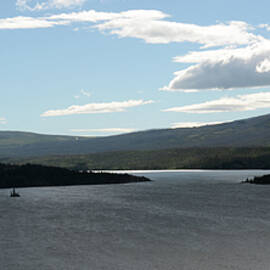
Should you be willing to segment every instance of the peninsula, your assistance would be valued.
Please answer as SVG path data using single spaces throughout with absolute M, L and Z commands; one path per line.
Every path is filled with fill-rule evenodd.
M 49 166 L 33 165 L 29 164 L 23 165 L 0 164 L 0 188 L 27 187 L 55 186 L 85 185 L 117 184 L 141 182 L 152 181 L 145 177 L 141 177 L 127 174 L 105 173 L 101 172 L 97 173 L 93 172 L 70 170 L 68 169 Z

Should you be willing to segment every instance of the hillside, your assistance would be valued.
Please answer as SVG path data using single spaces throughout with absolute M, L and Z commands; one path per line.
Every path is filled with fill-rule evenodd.
M 270 148 L 262 147 L 258 148 L 254 147 L 250 148 L 231 148 L 227 147 L 223 148 L 218 147 L 216 148 L 189 148 L 175 149 L 159 150 L 137 151 L 110 152 L 82 155 L 70 155 L 48 156 L 25 159 L 14 161 L 19 164 L 23 164 L 26 162 L 33 164 L 40 164 L 48 166 L 57 166 L 70 169 L 81 170 L 91 169 L 92 170 L 142 170 L 165 169 L 270 169 Z
M 263 116 L 227 123 L 217 125 L 194 128 L 163 129 L 159 130 L 152 130 L 114 136 L 85 138 L 85 137 L 43 135 L 31 133 L 4 131 L 0 131 L 0 158 L 15 157 L 28 157 L 52 155 L 86 154 L 119 151 L 138 151 L 187 148 L 202 147 L 202 148 L 217 147 L 265 147 L 270 146 L 270 113 Z

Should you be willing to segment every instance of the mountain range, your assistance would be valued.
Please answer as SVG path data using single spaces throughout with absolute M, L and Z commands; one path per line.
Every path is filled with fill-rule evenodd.
M 103 137 L 89 137 L 46 135 L 26 132 L 8 131 L 0 131 L 0 158 L 12 158 L 16 157 L 21 158 L 37 157 L 53 155 L 77 155 L 119 151 L 142 151 L 191 148 L 242 147 L 266 147 L 270 146 L 270 114 L 262 116 L 220 124 L 193 128 L 159 129 L 143 131 L 119 135 Z

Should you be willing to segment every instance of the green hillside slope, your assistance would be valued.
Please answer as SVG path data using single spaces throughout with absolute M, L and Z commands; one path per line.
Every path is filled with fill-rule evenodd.
M 53 156 L 41 157 L 19 160 L 16 162 L 20 164 L 26 163 L 39 164 L 50 166 L 57 166 L 71 169 L 82 170 L 90 169 L 91 170 L 122 170 L 135 169 L 139 170 L 144 169 L 222 169 L 270 169 L 270 147 L 264 148 L 221 148 L 193 148 L 160 150 L 138 151 L 111 152 L 81 155 Z
M 0 157 L 29 157 L 34 156 L 57 155 L 83 154 L 107 152 L 117 151 L 158 150 L 179 148 L 208 147 L 263 147 L 270 146 L 270 114 L 262 116 L 233 122 L 210 126 L 206 126 L 197 128 L 186 128 L 172 129 L 152 130 L 121 135 L 104 137 L 98 137 L 88 138 L 82 137 L 62 136 L 42 135 L 30 133 L 16 132 L 0 132 Z

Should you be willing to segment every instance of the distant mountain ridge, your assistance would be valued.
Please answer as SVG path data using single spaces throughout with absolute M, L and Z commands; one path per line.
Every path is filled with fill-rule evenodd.
M 105 137 L 90 137 L 92 138 L 74 136 L 45 135 L 26 132 L 0 131 L 0 158 L 11 157 L 29 157 L 51 155 L 62 155 L 100 153 L 104 152 L 121 151 L 152 150 L 157 150 L 177 148 L 212 147 L 266 147 L 270 146 L 270 114 L 261 116 L 232 122 L 215 125 L 192 128 L 162 129 L 144 131 Z

